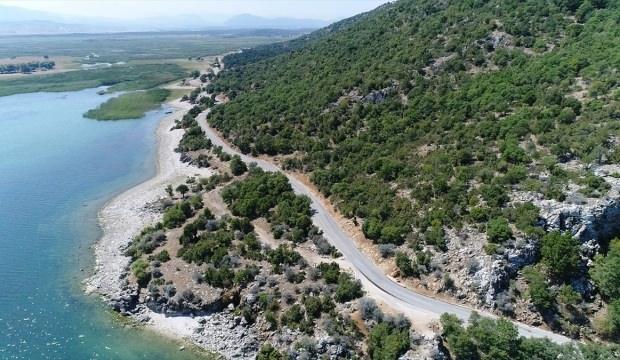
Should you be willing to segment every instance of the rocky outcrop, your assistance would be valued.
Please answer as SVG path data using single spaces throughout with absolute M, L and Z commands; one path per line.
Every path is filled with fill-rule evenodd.
M 456 297 L 475 303 L 494 308 L 496 304 L 497 296 L 507 288 L 511 277 L 524 267 L 537 262 L 539 245 L 537 239 L 520 237 L 503 244 L 501 254 L 487 256 L 482 247 L 486 242 L 484 235 L 472 228 L 465 228 L 460 232 L 447 231 L 448 251 L 442 257 L 442 264 L 461 264 L 459 269 L 452 269 L 451 274 L 455 276 L 460 288 Z M 530 202 L 540 209 L 540 224 L 547 231 L 568 231 L 581 241 L 584 258 L 592 258 L 600 248 L 600 240 L 620 234 L 620 178 L 615 177 L 620 173 L 620 165 L 605 165 L 593 170 L 594 174 L 604 178 L 612 187 L 605 196 L 598 198 L 587 198 L 579 193 L 579 186 L 570 186 L 565 202 L 543 199 L 541 194 L 530 192 L 513 192 L 512 203 L 521 203 Z M 585 296 L 592 291 L 592 285 L 583 277 L 581 280 L 575 280 L 573 287 Z
M 486 305 L 493 305 L 496 297 L 507 285 L 509 281 L 509 277 L 507 269 L 507 263 L 503 260 L 493 260 L 490 264 L 490 266 L 483 266 L 471 277 L 473 284 L 476 284 L 475 288 L 477 289 L 478 293 Z
M 192 164 L 193 160 L 190 154 L 186 152 L 182 152 L 180 155 L 180 160 L 183 164 L 184 163 Z
M 223 309 L 225 304 L 223 300 L 222 296 L 215 296 L 204 299 L 201 297 L 194 296 L 187 292 L 176 293 L 171 296 L 164 294 L 151 294 L 146 297 L 144 302 L 148 308 L 155 312 L 165 314 L 168 316 L 178 316 L 199 315 L 216 311 Z
M 380 103 L 385 101 L 389 95 L 393 93 L 395 89 L 395 88 L 391 87 L 383 89 L 370 91 L 363 99 L 362 101 L 364 102 L 371 103 Z
M 447 349 L 446 349 L 440 336 L 424 336 L 413 333 L 414 334 L 410 334 L 411 341 L 413 345 L 411 350 L 399 357 L 399 360 L 447 360 L 451 358 Z
M 595 175 L 603 177 L 612 187 L 604 197 L 598 198 L 586 198 L 579 193 L 577 188 L 573 188 L 568 192 L 566 201 L 546 200 L 538 193 L 526 192 L 516 192 L 512 194 L 512 203 L 518 203 L 531 202 L 540 209 L 541 225 L 548 231 L 568 231 L 582 242 L 582 253 L 586 258 L 591 258 L 597 253 L 600 246 L 600 240 L 617 235 L 620 231 L 620 180 L 613 175 L 620 173 L 620 166 L 614 165 L 605 165 L 594 170 Z M 477 290 L 488 306 L 495 306 L 496 296 L 504 290 L 508 284 L 510 278 L 525 266 L 535 263 L 538 257 L 538 242 L 533 239 L 520 239 L 505 247 L 503 253 L 500 258 L 482 265 L 478 271 L 472 276 L 472 283 L 477 285 Z M 585 295 L 592 291 L 592 285 L 583 278 L 574 282 L 573 286 L 576 290 Z
M 124 278 L 123 284 L 120 288 L 119 292 L 112 295 L 108 298 L 106 300 L 111 307 L 116 311 L 124 315 L 129 315 L 135 312 L 135 310 L 138 304 L 139 296 L 139 290 L 137 284 L 131 284 Z
M 192 341 L 206 348 L 216 352 L 228 359 L 254 359 L 259 349 L 262 342 L 257 329 L 261 324 L 249 325 L 243 317 L 234 315 L 234 306 L 229 306 L 224 311 L 198 318 L 198 326 L 191 337 Z
M 440 255 L 440 260 L 443 269 L 449 273 L 457 283 L 459 289 L 456 293 L 457 298 L 464 300 L 470 303 L 476 303 L 493 307 L 496 296 L 509 284 L 511 270 L 505 257 L 510 253 L 512 258 L 523 257 L 507 251 L 503 256 L 497 255 L 487 255 L 483 249 L 486 242 L 485 235 L 473 228 L 466 227 L 458 232 L 450 229 L 446 229 L 448 251 Z
M 509 34 L 499 31 L 493 31 L 487 38 L 480 42 L 480 44 L 493 49 L 503 48 L 507 48 L 512 47 L 513 43 L 513 37 Z
M 532 264 L 538 259 L 539 253 L 537 240 L 530 238 L 525 239 L 520 239 L 515 241 L 512 247 L 505 248 L 503 256 L 506 261 L 506 267 L 508 272 L 513 275 L 525 266 Z
M 526 192 L 518 192 L 513 195 L 514 202 L 531 202 L 539 208 L 542 224 L 547 231 L 568 231 L 581 241 L 583 245 L 584 255 L 591 256 L 598 250 L 600 239 L 605 239 L 614 236 L 620 232 L 620 179 L 614 176 L 620 173 L 620 165 L 604 165 L 593 170 L 594 174 L 603 178 L 612 187 L 605 196 L 598 198 L 586 198 L 579 193 L 577 189 L 571 189 L 567 195 L 567 200 L 563 202 L 542 199 L 541 194 Z

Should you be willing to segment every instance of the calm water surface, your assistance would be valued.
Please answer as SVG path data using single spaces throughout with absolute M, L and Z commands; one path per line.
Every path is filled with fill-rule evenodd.
M 97 299 L 83 295 L 80 282 L 86 277 L 92 266 L 92 244 L 101 236 L 97 224 L 97 212 L 106 201 L 116 194 L 152 176 L 155 170 L 155 130 L 162 113 L 154 112 L 139 120 L 108 122 L 99 122 L 83 118 L 81 114 L 106 100 L 106 96 L 96 95 L 97 88 L 71 93 L 40 93 L 0 97 L 0 359 L 195 359 L 195 355 L 177 351 L 179 346 L 148 332 L 125 327 Z

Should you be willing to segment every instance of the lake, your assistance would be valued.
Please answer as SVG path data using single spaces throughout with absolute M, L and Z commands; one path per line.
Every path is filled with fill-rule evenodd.
M 82 282 L 92 269 L 93 255 L 91 247 L 100 235 L 96 212 L 113 196 L 152 176 L 155 171 L 155 129 L 164 111 L 153 111 L 140 120 L 100 122 L 83 118 L 83 113 L 108 99 L 109 95 L 97 95 L 98 88 L 75 92 L 23 94 L 0 98 L 0 359 L 196 359 L 195 355 L 178 351 L 178 345 L 149 332 L 126 326 L 95 297 L 83 295 Z

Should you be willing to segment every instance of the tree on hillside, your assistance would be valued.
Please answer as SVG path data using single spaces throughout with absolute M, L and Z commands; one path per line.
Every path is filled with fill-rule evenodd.
M 620 239 L 615 239 L 611 241 L 607 256 L 599 255 L 596 257 L 594 266 L 590 269 L 590 275 L 598 287 L 600 292 L 607 297 L 613 299 L 620 299 Z
M 541 251 L 542 261 L 547 267 L 549 274 L 555 278 L 563 280 L 568 280 L 577 273 L 580 259 L 579 246 L 579 242 L 569 233 L 562 233 L 555 231 L 549 233 L 543 237 Z
M 230 166 L 232 174 L 235 176 L 239 176 L 246 172 L 247 171 L 247 167 L 245 163 L 241 159 L 239 155 L 234 155 L 236 156 L 233 156 L 230 162 Z
M 177 186 L 176 191 L 182 195 L 182 198 L 185 198 L 185 195 L 189 190 L 188 186 L 184 184 L 180 184 L 182 185 Z
M 371 331 L 369 339 L 369 349 L 368 349 L 370 358 L 374 360 L 392 360 L 397 359 L 407 351 L 410 347 L 409 326 L 405 326 L 404 328 L 400 328 L 389 322 L 385 321 L 376 325 Z
M 489 241 L 495 243 L 501 243 L 508 240 L 512 237 L 512 232 L 506 219 L 502 217 L 501 217 L 490 220 L 487 225 L 487 236 Z
M 399 252 L 396 254 L 395 263 L 399 270 L 402 277 L 420 276 L 417 270 L 413 265 L 411 259 L 403 252 Z
M 615 300 L 608 305 L 607 309 L 607 313 L 605 317 L 598 326 L 598 330 L 602 332 L 603 335 L 609 338 L 616 339 L 620 338 L 620 300 Z
M 523 271 L 524 276 L 528 285 L 528 294 L 533 304 L 540 310 L 546 310 L 551 308 L 554 304 L 554 299 L 547 283 L 545 275 L 537 269 L 533 267 L 526 267 Z

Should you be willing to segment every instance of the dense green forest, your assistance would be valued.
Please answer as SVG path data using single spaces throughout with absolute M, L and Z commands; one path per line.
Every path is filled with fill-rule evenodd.
M 214 108 L 208 120 L 245 153 L 283 155 L 286 169 L 306 172 L 317 187 L 348 217 L 360 219 L 366 236 L 380 244 L 410 244 L 415 250 L 430 244 L 438 251 L 446 250 L 445 231 L 469 225 L 487 234 L 488 243 L 485 249 L 491 255 L 516 236 L 540 239 L 541 263 L 525 271 L 530 296 L 542 312 L 555 306 L 555 297 L 567 303 L 575 297 L 569 281 L 582 273 L 578 245 L 566 234 L 544 232 L 538 224 L 538 210 L 533 204 L 511 204 L 511 193 L 518 190 L 540 193 L 545 199 L 565 200 L 570 184 L 576 184 L 584 198 L 604 196 L 610 185 L 587 169 L 590 165 L 620 163 L 618 146 L 620 110 L 620 0 L 474 0 L 462 1 L 400 0 L 285 44 L 260 47 L 224 58 L 227 69 L 207 88 L 211 92 L 225 92 L 232 101 Z M 608 337 L 620 336 L 620 306 L 609 295 Z M 584 170 L 559 166 L 573 160 L 585 165 Z M 546 279 L 561 288 L 552 294 Z
M 618 124 L 607 120 L 619 116 L 616 87 L 620 62 L 620 35 L 618 2 L 597 2 L 598 7 L 551 1 L 481 1 L 449 2 L 444 7 L 433 1 L 400 1 L 367 15 L 296 50 L 228 70 L 214 83 L 214 91 L 227 91 L 233 102 L 216 108 L 209 120 L 245 152 L 273 154 L 301 151 L 303 156 L 292 157 L 287 165 L 312 172 L 312 179 L 326 195 L 331 195 L 345 214 L 366 218 L 366 234 L 380 242 L 401 242 L 413 224 L 423 235 L 436 224 L 458 224 L 478 206 L 484 206 L 488 217 L 500 217 L 508 189 L 516 187 L 538 190 L 551 198 L 562 198 L 562 187 L 570 175 L 556 168 L 555 162 L 576 157 L 586 162 L 617 161 L 620 155 L 609 140 L 618 130 Z M 573 92 L 577 77 L 586 80 L 592 100 L 585 104 L 567 95 Z M 545 182 L 527 178 L 528 172 L 549 169 L 554 175 Z M 493 35 L 500 37 L 512 45 L 503 47 Z M 397 189 L 404 189 L 408 196 L 397 196 Z

